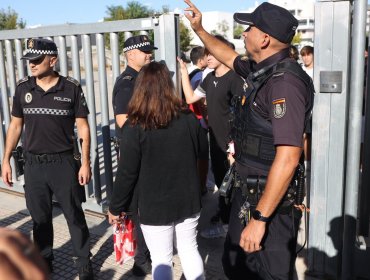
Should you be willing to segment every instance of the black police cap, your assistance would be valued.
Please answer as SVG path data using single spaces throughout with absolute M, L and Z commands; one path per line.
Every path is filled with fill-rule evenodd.
M 138 49 L 142 51 L 151 51 L 155 49 L 157 49 L 157 47 L 156 47 L 150 43 L 149 37 L 146 35 L 137 35 L 139 36 L 134 36 L 127 39 L 124 43 L 124 47 L 123 51 L 126 52 L 133 49 Z
M 36 60 L 40 58 L 45 55 L 57 55 L 58 53 L 57 47 L 55 43 L 53 41 L 46 39 L 28 39 L 27 42 L 27 47 L 26 54 L 20 59 L 31 60 Z
M 280 41 L 280 42 L 289 44 L 292 40 L 295 34 L 296 30 L 298 26 L 298 22 L 296 18 L 287 10 L 279 6 L 266 2 L 265 2 L 260 5 L 251 13 L 234 13 L 234 19 L 235 21 L 242 24 L 254 26 L 273 37 Z

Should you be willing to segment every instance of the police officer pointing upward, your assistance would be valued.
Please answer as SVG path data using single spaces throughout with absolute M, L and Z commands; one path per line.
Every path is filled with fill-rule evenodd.
M 289 57 L 289 46 L 299 22 L 286 9 L 264 2 L 251 13 L 234 13 L 234 20 L 249 27 L 242 33 L 249 60 L 242 60 L 237 53 L 205 31 L 201 23 L 201 12 L 188 0 L 184 0 L 188 7 L 185 14 L 194 30 L 206 47 L 217 59 L 231 68 L 245 79 L 245 93 L 233 98 L 233 122 L 231 132 L 231 137 L 235 146 L 235 173 L 229 229 L 225 242 L 222 264 L 229 279 L 292 279 L 296 254 L 296 237 L 300 214 L 294 206 L 295 202 L 296 187 L 293 179 L 302 154 L 303 134 L 311 114 L 313 98 L 313 87 L 311 81 L 294 60 Z
M 121 129 L 127 119 L 127 113 L 128 105 L 133 94 L 135 82 L 137 76 L 142 67 L 150 62 L 152 58 L 152 51 L 157 48 L 150 43 L 148 36 L 144 35 L 139 35 L 128 38 L 124 43 L 124 48 L 123 50 L 126 58 L 127 66 L 124 72 L 117 78 L 113 91 L 113 106 L 116 123 L 116 136 L 119 142 L 121 138 Z M 132 217 L 136 230 L 136 238 L 137 244 L 136 253 L 134 259 L 135 260 L 132 272 L 136 276 L 140 277 L 151 273 L 151 265 L 150 254 L 143 236 L 138 218 L 136 201 L 134 198 L 131 207 L 133 216 Z
M 17 145 L 24 125 L 24 150 L 25 166 L 24 171 L 26 204 L 33 221 L 33 238 L 52 273 L 53 248 L 52 195 L 54 194 L 62 209 L 70 231 L 75 262 L 78 269 L 79 279 L 93 279 L 93 273 L 90 260 L 90 237 L 84 214 L 81 206 L 82 200 L 80 193 L 85 191 L 83 186 L 89 182 L 91 177 L 90 160 L 90 132 L 87 120 L 88 110 L 80 84 L 71 77 L 63 77 L 53 70 L 58 58 L 58 51 L 54 42 L 46 39 L 28 39 L 27 44 L 27 50 L 22 59 L 28 60 L 32 75 L 31 77 L 26 77 L 18 82 L 13 100 L 12 119 L 7 132 L 5 150 L 2 169 L 2 179 L 7 186 L 12 186 L 12 171 L 9 163 L 12 151 Z M 73 155 L 73 148 L 74 126 L 76 122 L 78 135 L 82 142 L 82 163 L 81 168 Z

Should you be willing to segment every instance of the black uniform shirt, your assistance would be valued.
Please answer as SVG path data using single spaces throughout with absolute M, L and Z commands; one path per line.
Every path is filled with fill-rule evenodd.
M 242 92 L 244 82 L 235 72 L 230 70 L 227 73 L 220 77 L 216 77 L 214 71 L 208 74 L 206 77 L 197 88 L 196 95 L 206 96 L 208 118 L 208 122 L 216 138 L 218 144 L 223 151 L 226 152 L 229 139 L 230 127 L 229 123 L 231 110 L 231 100 L 233 95 L 242 95 L 241 90 Z
M 73 149 L 73 142 L 72 137 L 74 133 L 75 118 L 86 118 L 89 113 L 85 98 L 80 85 L 77 81 L 70 77 L 59 76 L 57 84 L 45 92 L 42 88 L 37 85 L 35 77 L 26 77 L 18 82 L 13 100 L 12 115 L 19 118 L 24 118 L 25 131 L 24 144 L 25 151 L 36 154 L 65 152 Z
M 275 145 L 284 145 L 302 147 L 303 143 L 303 135 L 306 117 L 311 111 L 311 99 L 308 91 L 303 81 L 291 73 L 286 72 L 273 75 L 259 91 L 253 104 L 256 112 L 272 123 L 274 142 Z M 284 60 L 289 60 L 289 49 L 284 49 L 254 66 L 254 72 L 268 66 Z M 237 73 L 246 78 L 252 69 L 250 62 L 241 60 L 239 56 L 234 62 L 234 68 Z
M 129 66 L 127 66 L 125 70 L 116 80 L 113 90 L 113 102 L 114 115 L 123 114 L 127 114 L 128 110 L 128 105 L 130 101 L 133 94 L 134 86 L 135 82 L 138 72 L 134 69 Z M 116 124 L 116 136 L 121 138 L 121 130 Z
M 115 115 L 122 114 L 127 114 L 128 106 L 129 101 L 130 101 L 133 94 L 134 86 L 135 82 L 138 72 L 134 69 L 129 66 L 127 66 L 125 70 L 117 79 L 114 86 L 113 91 L 113 106 Z

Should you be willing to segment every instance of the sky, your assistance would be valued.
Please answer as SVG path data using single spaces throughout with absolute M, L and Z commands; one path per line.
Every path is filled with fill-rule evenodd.
M 55 0 L 38 0 L 34 1 L 26 0 L 0 0 L 0 9 L 7 10 L 9 7 L 17 13 L 19 17 L 26 21 L 27 27 L 41 25 L 54 25 L 68 23 L 91 23 L 101 21 L 106 15 L 107 7 L 112 5 L 116 6 L 120 5 L 126 7 L 128 0 Z M 194 4 L 202 11 L 217 11 L 234 12 L 247 9 L 255 6 L 258 1 L 254 0 L 194 0 Z M 162 10 L 162 6 L 168 6 L 172 12 L 175 8 L 183 10 L 187 5 L 181 0 L 135 0 L 153 9 L 158 11 Z

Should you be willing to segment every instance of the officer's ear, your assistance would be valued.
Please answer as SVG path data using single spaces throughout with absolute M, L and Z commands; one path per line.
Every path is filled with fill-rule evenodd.
M 50 60 L 49 62 L 51 67 L 54 67 L 57 62 L 58 58 L 57 56 L 52 56 L 51 55 Z
M 270 43 L 271 38 L 269 34 L 265 33 L 263 33 L 262 36 L 261 42 L 262 40 L 261 46 L 262 48 L 266 48 Z

